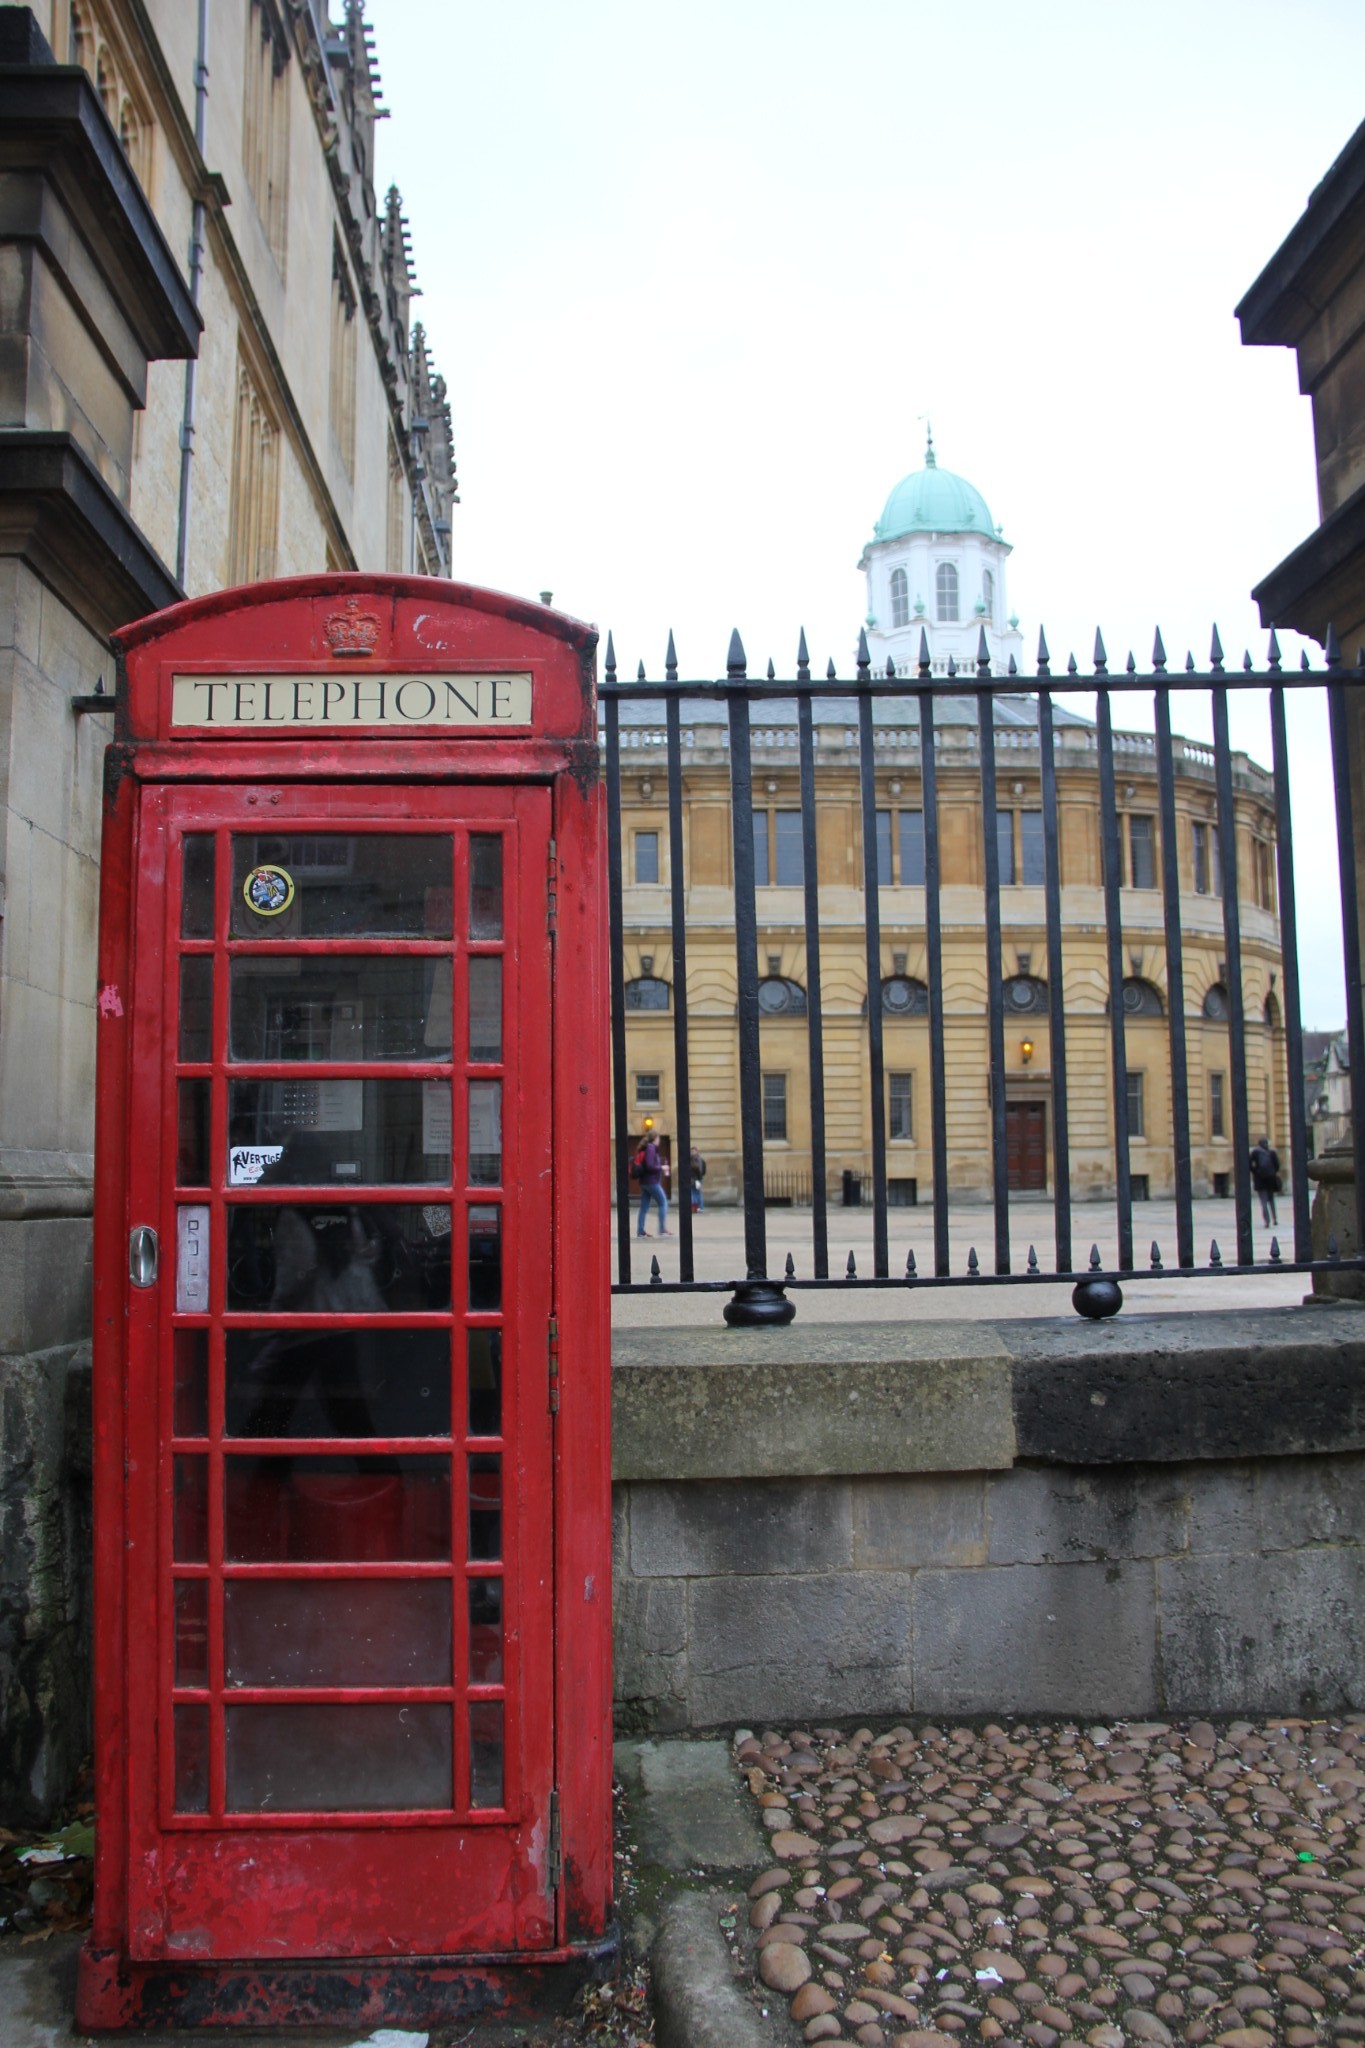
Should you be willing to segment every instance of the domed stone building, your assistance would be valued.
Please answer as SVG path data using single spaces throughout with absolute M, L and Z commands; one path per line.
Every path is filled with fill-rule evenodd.
M 996 815 L 984 817 L 975 668 L 983 627 L 996 675 L 1021 658 L 1022 638 L 1005 593 L 1008 546 L 980 491 L 938 465 L 931 442 L 924 466 L 895 485 L 862 556 L 872 671 L 917 677 L 922 632 L 938 679 L 955 659 L 964 684 L 935 702 L 950 1193 L 957 1199 L 988 1199 L 992 1183 L 983 835 L 993 832 L 1000 871 L 1009 1180 L 1020 1191 L 1051 1192 L 1055 1157 L 1037 698 L 1025 687 L 995 696 Z M 806 949 L 796 705 L 764 702 L 751 721 L 765 1178 L 774 1199 L 810 1200 L 811 1163 L 807 1013 L 813 1000 L 822 1006 L 828 1199 L 871 1171 L 862 807 L 856 710 L 847 697 L 814 699 L 821 988 L 810 987 Z M 877 1000 L 883 1009 L 888 1185 L 892 1204 L 920 1203 L 931 1196 L 929 1028 L 921 742 L 917 699 L 910 693 L 873 700 L 881 957 Z M 723 705 L 683 699 L 683 831 L 692 1135 L 708 1162 L 707 1201 L 737 1196 L 740 1178 L 737 1004 L 729 738 Z M 1116 1180 L 1096 731 L 1088 718 L 1053 704 L 1061 869 L 1070 1183 L 1076 1199 L 1111 1195 Z M 662 705 L 620 703 L 628 1115 L 632 1132 L 650 1115 L 665 1137 L 676 1127 L 668 814 Z M 1149 731 L 1115 733 L 1131 1167 L 1135 1198 L 1169 1195 L 1174 1181 L 1167 983 L 1155 742 Z M 1212 747 L 1174 741 L 1192 1164 L 1196 1196 L 1230 1194 L 1234 1163 L 1221 861 Z M 1287 1128 L 1272 777 L 1244 754 L 1233 755 L 1250 1122 L 1286 1154 Z

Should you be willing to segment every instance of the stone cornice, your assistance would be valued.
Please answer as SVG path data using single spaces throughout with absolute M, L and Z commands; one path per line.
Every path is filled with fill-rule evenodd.
M 0 432 L 0 553 L 21 556 L 100 638 L 124 624 L 180 600 L 185 595 L 123 505 L 70 435 L 5 429 Z

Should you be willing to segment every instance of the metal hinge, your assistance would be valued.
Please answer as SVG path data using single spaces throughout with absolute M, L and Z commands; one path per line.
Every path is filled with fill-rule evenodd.
M 559 1336 L 557 1318 L 552 1315 L 549 1320 L 547 1343 L 548 1389 L 549 1412 L 556 1415 L 559 1410 Z
M 557 933 L 557 847 L 555 838 L 551 838 L 548 843 L 547 886 L 547 929 L 552 934 Z
M 548 1851 L 548 1885 L 550 1890 L 557 1891 L 562 1883 L 562 1863 L 560 1809 L 560 1796 L 557 1790 L 551 1790 L 550 1797 L 549 1834 Z

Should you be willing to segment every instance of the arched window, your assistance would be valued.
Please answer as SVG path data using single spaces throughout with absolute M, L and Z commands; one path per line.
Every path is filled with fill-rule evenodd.
M 945 562 L 939 564 L 936 571 L 936 620 L 941 623 L 957 623 L 959 618 L 959 582 L 957 569 L 953 564 Z
M 1037 977 L 1022 974 L 1005 979 L 1002 991 L 1005 1014 L 1021 1015 L 1045 1014 L 1048 1007 L 1047 983 Z
M 900 1017 L 924 1016 L 928 1014 L 928 988 L 924 982 L 902 975 L 893 975 L 882 980 L 881 987 L 882 1010 L 884 1015 Z
M 1268 1030 L 1275 1031 L 1280 1028 L 1281 1020 L 1281 1014 L 1276 997 L 1272 993 L 1267 995 L 1264 1006 L 1263 1015 L 1263 1023 Z
M 905 627 L 909 622 L 908 580 L 904 568 L 896 568 L 892 573 L 890 584 L 893 628 Z
M 983 573 L 982 586 L 984 605 L 988 614 L 993 618 L 994 614 L 994 580 L 993 573 L 987 568 Z
M 1229 1001 L 1227 987 L 1221 983 L 1215 983 L 1209 988 L 1204 997 L 1202 1007 L 1202 1014 L 1205 1019 L 1222 1022 L 1229 1018 Z
M 758 987 L 758 1004 L 761 1017 L 804 1017 L 807 1013 L 807 992 L 795 981 L 779 976 L 768 976 L 760 981 Z
M 1135 976 L 1124 979 L 1122 987 L 1122 1005 L 1125 1016 L 1134 1017 L 1160 1017 L 1164 1015 L 1164 1005 L 1159 989 L 1149 981 Z
M 641 976 L 625 983 L 625 1007 L 627 1011 L 668 1011 L 670 1002 L 669 984 L 661 978 L 650 976 Z

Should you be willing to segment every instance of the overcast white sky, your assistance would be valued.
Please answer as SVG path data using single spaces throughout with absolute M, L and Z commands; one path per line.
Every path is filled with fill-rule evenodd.
M 1159 621 L 1174 663 L 1192 645 L 1202 664 L 1215 619 L 1230 657 L 1266 646 L 1248 592 L 1317 522 L 1311 422 L 1290 351 L 1243 349 L 1233 311 L 1364 114 L 1365 6 L 1350 0 L 1150 0 L 1140 9 L 1094 1 L 696 0 L 681 8 L 624 0 L 512 0 L 478 8 L 441 0 L 369 0 L 390 120 L 379 129 L 379 183 L 398 182 L 412 225 L 421 317 L 450 388 L 461 483 L 453 543 L 456 576 L 535 596 L 613 629 L 623 669 L 659 671 L 670 625 L 685 675 L 722 672 L 730 627 L 738 624 L 752 663 L 790 672 L 798 629 L 845 673 L 865 604 L 857 560 L 892 485 L 921 462 L 928 413 L 942 463 L 978 486 L 1013 545 L 1008 592 L 1031 651 L 1043 622 L 1057 666 L 1072 648 L 1087 667 L 1097 623 L 1118 666 L 1131 646 L 1144 664 Z M 1294 782 L 1306 1024 L 1343 1017 L 1323 714 L 1296 699 Z M 1269 762 L 1268 720 L 1252 706 L 1238 709 L 1233 738 Z M 1176 724 L 1207 733 L 1202 705 Z

